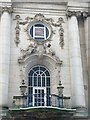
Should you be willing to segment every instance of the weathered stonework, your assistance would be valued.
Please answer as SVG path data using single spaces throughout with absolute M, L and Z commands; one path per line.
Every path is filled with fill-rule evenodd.
M 89 89 L 88 82 L 90 77 L 89 72 L 89 57 L 90 59 L 89 52 L 89 43 L 88 39 L 89 33 L 88 28 L 88 22 L 90 17 L 90 13 L 88 10 L 88 3 L 63 1 L 63 2 L 56 0 L 56 2 L 52 0 L 52 2 L 47 0 L 39 2 L 35 0 L 33 2 L 29 0 L 21 2 L 21 0 L 18 4 L 17 0 L 12 0 L 8 2 L 6 0 L 5 2 L 0 0 L 0 39 L 0 54 L 1 58 L 0 63 L 0 80 L 1 78 L 0 86 L 0 94 L 3 96 L 0 96 L 0 105 L 3 108 L 8 108 L 12 109 L 20 107 L 20 106 L 16 104 L 13 98 L 17 99 L 17 103 L 21 105 L 24 102 L 20 103 L 21 97 L 20 87 L 23 79 L 27 87 L 26 90 L 26 104 L 28 101 L 27 97 L 28 95 L 28 89 L 29 73 L 32 67 L 35 66 L 40 65 L 45 67 L 49 70 L 50 74 L 50 92 L 51 96 L 48 97 L 58 96 L 58 90 L 57 88 L 60 80 L 64 87 L 63 94 L 63 99 L 64 107 L 68 109 L 75 108 L 76 112 L 74 112 L 74 116 L 69 118 L 73 120 L 79 120 L 83 119 L 88 120 L 87 115 L 90 108 L 88 101 L 90 101 L 88 95 Z M 34 23 L 37 23 L 45 25 L 45 27 L 39 26 L 36 26 L 33 31 L 35 35 L 35 29 L 41 28 L 38 34 L 42 33 L 41 37 L 43 37 L 45 33 L 46 26 L 49 30 L 49 37 L 44 40 L 38 40 L 30 36 L 28 29 L 33 24 L 34 27 Z M 59 100 L 55 101 L 50 102 L 56 104 Z M 55 116 L 52 117 L 58 120 Z M 63 119 L 68 119 L 63 116 Z M 4 119 L 10 119 L 4 117 Z M 33 101 L 34 103 L 34 96 Z

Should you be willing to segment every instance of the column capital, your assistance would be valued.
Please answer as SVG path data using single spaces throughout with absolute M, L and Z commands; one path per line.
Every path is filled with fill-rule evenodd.
M 80 11 L 69 11 L 69 9 L 66 13 L 66 16 L 69 17 L 73 16 L 80 17 L 82 16 L 82 12 Z
M 83 14 L 83 18 L 85 19 L 90 16 L 90 12 L 88 12 L 84 11 Z
M 13 11 L 12 7 L 2 7 L 2 13 L 6 11 L 9 13 L 12 13 Z
M 69 11 L 69 9 L 66 13 L 67 18 L 68 17 L 75 16 L 78 18 L 82 16 L 85 20 L 87 17 L 90 17 L 90 12 L 88 11 Z
M 3 3 L 1 5 L 1 11 L 2 13 L 6 11 L 10 13 L 13 12 L 12 5 L 12 3 L 10 1 L 9 3 L 7 2 Z

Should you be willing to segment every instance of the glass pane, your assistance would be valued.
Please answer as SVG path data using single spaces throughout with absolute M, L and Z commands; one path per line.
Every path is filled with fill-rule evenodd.
M 45 77 L 42 77 L 42 87 L 45 87 Z
M 28 105 L 31 106 L 33 105 L 33 89 L 34 88 L 30 87 L 28 89 Z
M 44 67 L 40 66 L 40 70 L 42 70 L 43 72 L 47 69 Z
M 32 77 L 29 77 L 28 84 L 28 86 L 32 86 Z
M 30 30 L 30 34 L 33 39 L 33 25 Z
M 35 89 L 35 93 L 37 93 L 37 89 Z
M 42 24 L 35 24 L 36 27 L 44 27 L 44 25 Z
M 28 87 L 28 94 L 33 94 L 33 88 L 32 87 Z
M 46 89 L 47 95 L 50 95 L 50 88 L 48 88 Z
M 49 35 L 49 31 L 46 26 L 46 39 Z
M 50 86 L 50 77 L 47 77 L 46 80 L 46 86 Z
M 34 67 L 33 70 L 34 71 L 40 70 L 39 69 L 38 65 L 37 67 Z
M 41 75 L 44 77 L 46 77 L 44 73 Z
M 34 86 L 37 86 L 37 77 L 34 77 Z
M 37 73 L 37 76 L 39 74 L 39 70 L 35 72 Z
M 38 85 L 40 88 L 41 84 L 41 76 L 38 76 Z
M 32 70 L 29 72 L 29 76 L 32 76 L 34 72 Z
M 49 72 L 47 71 L 45 72 L 46 76 L 50 76 Z
M 37 73 L 34 73 L 33 76 L 37 76 Z
M 40 69 L 40 75 L 43 73 Z

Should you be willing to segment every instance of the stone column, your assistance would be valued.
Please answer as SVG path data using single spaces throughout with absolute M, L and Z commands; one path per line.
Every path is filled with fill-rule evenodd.
M 88 27 L 89 23 L 88 25 L 90 17 L 88 17 L 88 12 L 83 12 L 84 24 L 85 37 L 86 50 L 87 62 L 88 64 L 88 42 L 89 32 L 88 34 L 89 30 L 88 32 L 89 26 Z
M 0 62 L 0 106 L 4 107 L 8 107 L 8 91 L 9 77 L 9 73 L 10 57 L 10 42 L 11 26 L 11 22 L 10 18 L 11 20 L 10 16 L 11 18 L 10 14 L 11 10 L 10 12 L 10 8 L 6 7 L 4 8 L 2 8 L 1 20 L 1 24 L 0 39 L 0 57 L 1 55 L 0 59 L 1 57 Z
M 84 89 L 83 78 L 82 67 L 81 54 L 80 45 L 79 34 L 78 23 L 76 15 L 76 12 L 68 12 L 68 31 L 69 31 L 68 35 L 69 39 L 68 38 L 69 44 L 70 59 L 70 63 L 71 79 L 71 85 L 72 89 L 71 90 L 72 94 L 71 98 L 72 102 L 72 108 L 80 108 L 85 107 L 85 100 Z
M 89 34 L 90 30 L 90 13 L 89 15 L 90 10 L 90 8 L 89 8 L 89 12 L 85 12 L 83 14 L 84 19 L 85 17 L 84 22 L 85 34 L 86 48 L 87 62 L 88 78 L 88 114 L 90 117 L 90 96 L 89 98 L 90 90 L 90 32 Z

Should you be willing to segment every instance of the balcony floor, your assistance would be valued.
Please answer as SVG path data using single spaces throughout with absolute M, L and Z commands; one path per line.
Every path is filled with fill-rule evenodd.
M 9 110 L 6 117 L 3 117 L 2 120 L 72 120 L 73 113 L 77 110 L 73 109 L 70 109 L 62 108 L 47 106 L 42 106 L 44 107 L 40 106 L 42 107 L 30 107 L 26 108 L 12 109 Z

